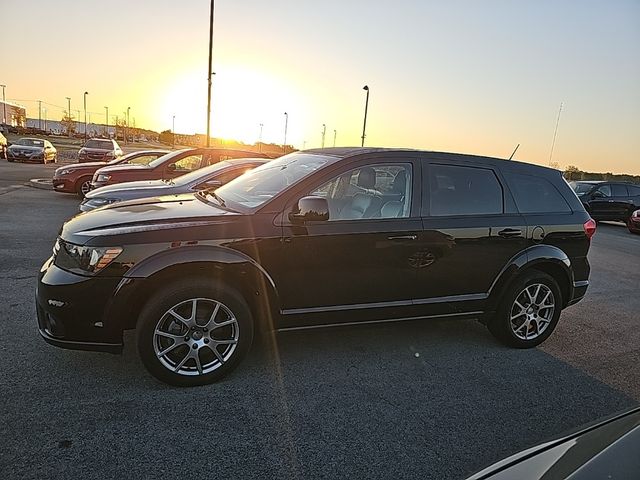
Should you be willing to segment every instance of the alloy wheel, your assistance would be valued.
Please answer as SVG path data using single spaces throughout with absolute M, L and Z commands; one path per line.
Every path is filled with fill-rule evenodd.
M 542 335 L 550 324 L 553 318 L 555 310 L 555 297 L 550 287 L 542 283 L 538 283 L 526 286 L 516 297 L 510 310 L 510 324 L 513 334 L 520 339 L 525 340 L 532 340 Z
M 153 336 L 153 347 L 157 358 L 164 367 L 177 374 L 185 376 L 205 375 L 221 367 L 234 355 L 239 339 L 239 326 L 236 317 L 228 307 L 216 300 L 205 298 L 193 298 L 181 302 L 168 309 L 156 324 Z
M 86 195 L 91 189 L 91 183 L 90 181 L 86 181 L 82 183 L 81 188 L 81 192 L 83 196 L 87 196 Z

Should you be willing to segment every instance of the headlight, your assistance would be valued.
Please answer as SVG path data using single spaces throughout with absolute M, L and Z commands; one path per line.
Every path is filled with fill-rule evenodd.
M 67 175 L 72 172 L 72 169 L 64 169 L 57 172 L 56 171 L 56 175 L 62 176 Z
M 97 207 L 117 202 L 120 200 L 115 198 L 114 198 L 94 197 L 96 198 L 92 198 L 86 199 L 84 203 L 88 205 Z
M 96 273 L 103 269 L 113 261 L 122 251 L 122 247 L 89 247 L 72 244 L 58 239 L 53 249 L 55 265 L 61 268 L 72 271 L 79 271 L 83 273 Z
M 112 151 L 108 152 L 106 152 L 105 155 L 107 157 L 115 157 L 115 153 Z
M 111 177 L 110 175 L 104 174 L 99 174 L 97 178 L 97 181 L 100 182 L 104 182 L 108 181 Z

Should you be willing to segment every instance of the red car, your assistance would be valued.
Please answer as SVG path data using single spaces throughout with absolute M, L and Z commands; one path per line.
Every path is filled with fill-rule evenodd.
M 640 234 L 640 208 L 639 210 L 635 210 L 630 216 L 627 221 L 627 225 L 630 232 L 632 233 L 636 233 Z
M 214 164 L 220 161 L 237 158 L 269 158 L 268 156 L 255 152 L 221 148 L 192 148 L 188 149 L 178 150 L 157 159 L 146 165 L 122 165 L 105 166 L 95 172 L 91 184 L 92 188 L 96 188 L 117 183 L 134 181 L 168 179 L 177 177 L 206 166 Z
M 81 198 L 90 190 L 93 174 L 99 169 L 108 165 L 146 164 L 168 153 L 168 150 L 144 150 L 131 153 L 108 162 L 88 162 L 64 166 L 55 170 L 52 182 L 55 191 L 67 193 L 77 193 Z

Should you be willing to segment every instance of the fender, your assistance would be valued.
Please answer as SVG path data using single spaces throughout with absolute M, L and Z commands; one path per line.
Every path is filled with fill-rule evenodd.
M 567 301 L 572 298 L 574 285 L 573 282 L 573 274 L 570 267 L 571 262 L 567 255 L 560 249 L 552 245 L 543 244 L 539 244 L 530 247 L 520 252 L 510 259 L 494 281 L 488 292 L 488 310 L 492 311 L 496 309 L 504 292 L 519 275 L 525 270 L 532 267 L 551 264 L 563 272 L 566 278 L 566 286 L 568 290 L 568 298 L 563 300 Z

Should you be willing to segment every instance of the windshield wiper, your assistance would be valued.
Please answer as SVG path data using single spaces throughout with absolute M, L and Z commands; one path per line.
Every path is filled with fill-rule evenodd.
M 225 204 L 225 200 L 223 199 L 214 192 L 216 191 L 208 191 L 207 194 L 210 195 L 215 198 L 220 205 L 224 207 L 226 206 Z

